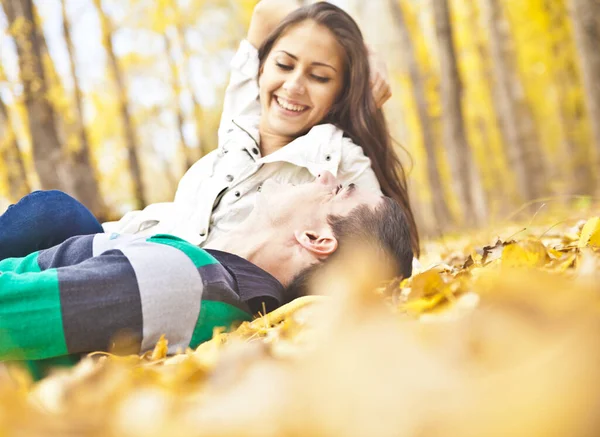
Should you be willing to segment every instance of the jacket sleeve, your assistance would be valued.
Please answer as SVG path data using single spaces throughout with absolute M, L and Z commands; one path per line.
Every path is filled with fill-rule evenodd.
M 381 193 L 380 185 L 371 166 L 371 161 L 364 153 L 361 147 L 355 144 L 348 138 L 344 137 L 342 140 L 342 147 L 340 165 L 338 169 L 338 179 L 345 184 L 354 183 L 360 188 Z
M 178 204 L 190 204 L 194 205 L 202 200 L 201 197 L 201 186 L 204 181 L 212 176 L 214 171 L 215 162 L 218 154 L 218 150 L 214 150 L 199 160 L 188 169 L 179 182 L 175 196 L 174 202 Z M 209 199 L 210 201 L 214 199 Z
M 261 111 L 259 99 L 258 74 L 259 67 L 258 50 L 246 40 L 242 40 L 239 47 L 230 64 L 231 70 L 230 80 L 225 92 L 223 110 L 219 130 L 219 140 L 223 137 L 231 123 L 232 119 L 239 116 L 259 115 Z

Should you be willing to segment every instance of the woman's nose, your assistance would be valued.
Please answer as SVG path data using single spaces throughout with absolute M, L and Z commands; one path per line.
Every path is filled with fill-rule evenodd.
M 302 79 L 300 75 L 290 75 L 283 85 L 283 89 L 291 95 L 303 95 L 305 92 L 305 87 L 303 83 Z

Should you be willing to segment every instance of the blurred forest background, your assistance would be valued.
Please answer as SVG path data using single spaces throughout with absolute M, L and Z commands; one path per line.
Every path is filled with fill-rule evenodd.
M 368 43 L 387 61 L 394 94 L 384 108 L 394 137 L 409 153 L 400 155 L 409 172 L 412 201 L 422 233 L 431 236 L 465 227 L 495 223 L 523 210 L 532 215 L 543 201 L 577 207 L 596 201 L 600 189 L 600 0 L 339 0 L 334 2 L 352 14 L 361 26 Z M 216 135 L 231 57 L 246 32 L 255 0 L 1 0 L 0 23 L 0 210 L 32 190 L 56 188 L 72 193 L 103 219 L 114 218 L 150 203 L 172 200 L 179 178 L 191 164 L 216 147 Z

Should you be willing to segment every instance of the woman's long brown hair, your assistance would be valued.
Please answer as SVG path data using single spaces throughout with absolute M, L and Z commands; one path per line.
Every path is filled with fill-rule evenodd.
M 372 167 L 384 195 L 391 197 L 401 205 L 405 212 L 411 229 L 411 244 L 413 251 L 417 256 L 420 252 L 418 231 L 409 200 L 405 171 L 392 146 L 392 140 L 382 110 L 377 108 L 373 97 L 369 80 L 370 72 L 367 49 L 361 31 L 351 16 L 341 9 L 327 2 L 319 2 L 297 9 L 285 18 L 263 43 L 259 50 L 260 71 L 275 42 L 292 26 L 307 20 L 311 20 L 329 29 L 345 52 L 345 68 L 344 87 L 337 101 L 323 123 L 331 123 L 339 128 L 356 144 L 361 146 L 366 156 L 370 158 Z

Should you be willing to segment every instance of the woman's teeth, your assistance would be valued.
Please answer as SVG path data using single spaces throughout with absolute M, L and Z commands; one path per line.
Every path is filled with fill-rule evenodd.
M 275 98 L 278 104 L 284 109 L 296 112 L 301 112 L 308 108 L 306 107 L 308 106 L 303 106 L 291 104 L 280 98 L 276 96 Z

